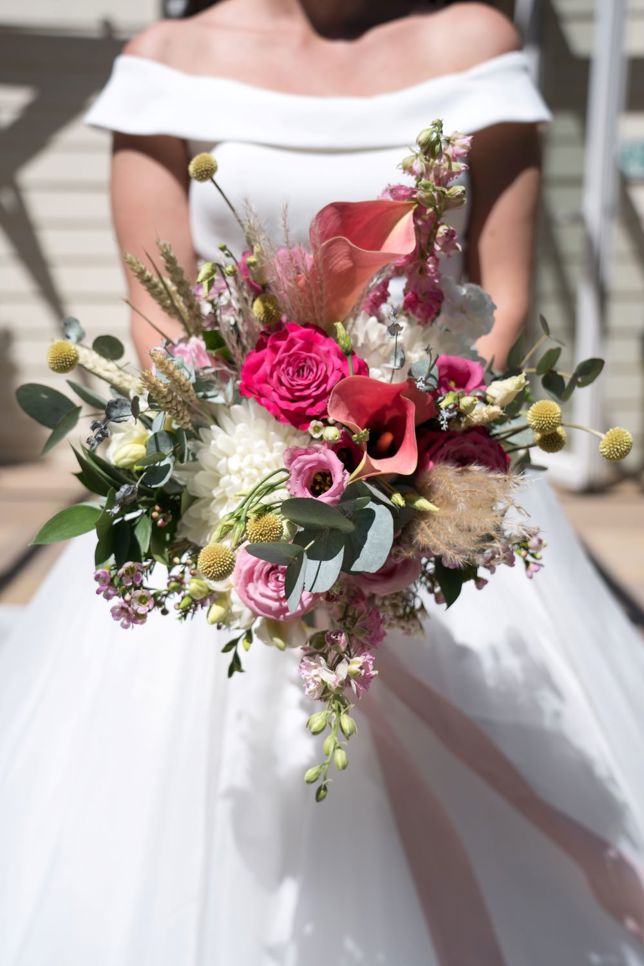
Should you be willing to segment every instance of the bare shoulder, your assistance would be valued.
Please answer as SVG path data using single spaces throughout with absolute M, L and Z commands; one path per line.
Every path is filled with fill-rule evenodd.
M 521 49 L 522 41 L 519 32 L 511 20 L 502 13 L 486 3 L 476 2 L 462 2 L 449 7 L 440 12 L 440 20 L 437 15 L 437 26 L 442 21 L 445 32 L 450 35 L 453 45 L 456 33 L 462 54 L 474 64 L 490 58 Z
M 187 23 L 179 20 L 160 20 L 143 30 L 132 38 L 123 49 L 124 54 L 140 57 L 159 62 L 168 66 L 174 66 L 177 50 L 181 48 L 186 40 L 189 39 L 190 29 L 186 30 Z

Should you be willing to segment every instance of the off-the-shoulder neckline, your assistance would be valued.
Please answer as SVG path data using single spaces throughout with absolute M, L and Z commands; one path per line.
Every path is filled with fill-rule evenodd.
M 496 66 L 515 61 L 528 65 L 524 50 L 515 50 L 489 58 L 465 69 L 434 76 L 418 83 L 389 91 L 366 95 L 326 95 L 304 94 L 282 91 L 253 84 L 236 79 L 214 74 L 193 74 L 148 58 L 132 54 L 121 54 L 116 59 L 117 63 L 135 62 L 149 69 L 202 84 L 219 84 L 258 96 L 268 96 L 297 102 L 356 103 L 377 102 L 407 94 L 414 95 L 434 86 L 472 77 L 480 73 L 485 74 Z

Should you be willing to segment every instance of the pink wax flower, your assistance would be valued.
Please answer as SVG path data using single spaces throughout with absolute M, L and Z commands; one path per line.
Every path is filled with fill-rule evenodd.
M 435 463 L 445 462 L 458 466 L 480 465 L 495 472 L 507 472 L 511 460 L 500 444 L 481 426 L 463 432 L 447 431 L 428 431 L 424 433 L 420 442 L 421 456 L 419 460 L 419 468 L 421 472 L 431 469 Z
M 255 557 L 242 548 L 237 554 L 233 578 L 234 588 L 244 604 L 256 615 L 280 621 L 289 621 L 306 613 L 315 607 L 319 596 L 306 591 L 303 592 L 296 611 L 289 611 L 284 586 L 286 567 L 273 564 Z
M 168 353 L 174 358 L 180 359 L 186 364 L 194 369 L 203 368 L 212 366 L 212 360 L 209 355 L 204 340 L 196 336 L 191 337 L 180 341 L 167 346 Z
M 420 576 L 421 566 L 420 561 L 414 558 L 398 558 L 392 553 L 381 569 L 373 573 L 363 573 L 354 575 L 350 578 L 352 583 L 368 594 L 373 594 L 379 596 L 385 596 L 404 589 L 414 582 Z
M 129 561 L 122 565 L 118 572 L 118 576 L 125 586 L 139 586 L 143 581 L 143 567 L 141 563 Z
M 308 447 L 291 447 L 286 450 L 284 456 L 284 465 L 291 473 L 286 487 L 293 497 L 316 498 L 323 502 L 333 505 L 338 503 L 349 481 L 349 473 L 333 450 L 325 446 L 312 446 Z
M 485 386 L 484 375 L 485 369 L 480 363 L 456 356 L 442 355 L 437 358 L 438 376 L 438 393 L 442 395 L 452 391 L 462 391 L 470 393 Z
M 312 420 L 325 416 L 331 389 L 349 374 L 348 360 L 336 342 L 317 327 L 288 322 L 277 331 L 262 333 L 255 349 L 247 357 L 241 369 L 240 391 L 242 395 L 253 398 L 281 422 L 306 430 Z M 354 355 L 352 361 L 354 374 L 366 375 L 368 368 L 363 360 Z

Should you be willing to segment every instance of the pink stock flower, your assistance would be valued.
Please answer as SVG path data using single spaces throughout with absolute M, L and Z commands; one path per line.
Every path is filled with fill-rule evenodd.
M 373 653 L 365 653 L 350 660 L 347 674 L 353 690 L 358 698 L 362 697 L 368 690 L 374 678 L 378 676 L 378 672 L 375 668 L 375 659 Z
M 325 416 L 331 391 L 349 372 L 348 360 L 336 342 L 317 327 L 289 322 L 275 332 L 266 332 L 261 335 L 256 347 L 247 357 L 242 366 L 240 389 L 241 395 L 253 398 L 279 421 L 306 430 L 311 420 Z M 353 371 L 362 375 L 368 371 L 366 363 L 354 355 L 352 359 Z
M 313 699 L 320 699 L 327 688 L 332 691 L 342 690 L 344 681 L 342 675 L 328 666 L 325 659 L 322 655 L 307 654 L 302 657 L 298 668 L 298 672 L 303 682 L 305 695 Z
M 191 336 L 190 338 L 168 345 L 167 350 L 172 357 L 180 359 L 185 363 L 195 369 L 208 367 L 212 366 L 212 360 L 209 355 L 204 340 L 196 336 Z
M 384 278 L 376 284 L 369 288 L 361 307 L 362 311 L 366 312 L 369 316 L 377 316 L 381 308 L 388 300 L 389 294 L 390 278 Z
M 284 456 L 284 465 L 291 473 L 286 487 L 292 496 L 309 498 L 314 497 L 325 503 L 333 505 L 338 503 L 348 483 L 349 474 L 333 450 L 324 446 L 311 446 L 309 447 L 291 447 L 286 450 Z
M 242 602 L 256 615 L 280 621 L 290 621 L 314 608 L 319 597 L 305 590 L 295 611 L 289 611 L 284 586 L 286 567 L 273 564 L 255 557 L 242 548 L 237 554 L 233 577 L 235 589 Z
M 428 431 L 424 433 L 421 442 L 421 456 L 419 460 L 419 468 L 421 472 L 431 469 L 435 463 L 444 462 L 459 466 L 479 465 L 495 472 L 507 472 L 511 460 L 500 444 L 481 426 L 463 432 L 449 431 Z
M 416 470 L 418 459 L 416 425 L 426 421 L 436 413 L 435 404 L 431 397 L 419 391 L 411 381 L 389 384 L 363 376 L 353 376 L 343 380 L 333 389 L 328 405 L 329 416 L 356 433 L 367 430 L 369 434 L 364 453 L 363 464 L 356 476 L 363 477 L 384 474 L 409 475 Z
M 313 256 L 310 282 L 321 291 L 324 303 L 320 323 L 326 324 L 344 319 L 355 304 L 371 278 L 385 266 L 411 254 L 417 248 L 413 217 L 415 200 L 394 201 L 387 198 L 362 202 L 339 202 L 328 205 L 315 215 L 309 231 Z
M 484 368 L 480 363 L 457 356 L 442 355 L 437 358 L 438 376 L 438 391 L 441 395 L 453 391 L 464 391 L 469 393 L 485 387 Z
M 398 558 L 392 554 L 385 563 L 382 568 L 374 573 L 364 573 L 352 575 L 350 579 L 353 584 L 368 594 L 373 594 L 377 596 L 385 596 L 404 589 L 414 582 L 419 577 L 421 570 L 420 560 L 413 558 Z

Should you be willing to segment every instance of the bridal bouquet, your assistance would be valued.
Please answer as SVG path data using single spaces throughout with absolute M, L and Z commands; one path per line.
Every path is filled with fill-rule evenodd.
M 307 722 L 312 734 L 325 734 L 322 761 L 305 774 L 319 801 L 326 797 L 332 768 L 347 768 L 346 744 L 357 729 L 350 710 L 377 675 L 376 652 L 388 629 L 419 630 L 424 600 L 453 605 L 466 581 L 482 589 L 497 567 L 520 565 L 531 578 L 541 567 L 543 540 L 517 504 L 517 483 L 535 447 L 553 454 L 567 444 L 561 403 L 600 374 L 603 361 L 590 358 L 565 375 L 556 369 L 561 350 L 545 332 L 531 351 L 513 350 L 507 372 L 500 374 L 477 358 L 475 342 L 493 327 L 493 301 L 475 284 L 459 284 L 443 269 L 460 247 L 447 213 L 465 201 L 458 178 L 466 169 L 469 138 L 445 135 L 438 121 L 419 134 L 414 151 L 400 164 L 410 183 L 388 186 L 377 201 L 329 204 L 313 218 L 308 247 L 267 239 L 251 215 L 238 219 L 246 246 L 237 256 L 224 244 L 193 283 L 186 278 L 168 245 L 158 243 L 159 266 L 126 256 L 132 272 L 184 334 L 178 339 L 160 335 L 149 369 L 140 374 L 119 363 L 124 347 L 108 334 L 87 347 L 79 321 L 67 319 L 64 338 L 49 346 L 49 368 L 66 375 L 78 366 L 108 383 L 109 399 L 71 378 L 67 385 L 92 411 L 91 436 L 75 450 L 79 480 L 101 500 L 64 509 L 44 525 L 34 542 L 45 543 L 96 530 L 96 591 L 110 602 L 112 616 L 125 628 L 145 623 L 152 612 L 202 618 L 228 631 L 229 675 L 242 670 L 243 653 L 255 642 L 300 649 L 299 670 L 305 693 L 321 705 Z M 28 413 L 52 430 L 46 451 L 76 426 L 82 408 L 52 388 L 33 384 L 20 387 L 17 398 Z M 632 441 L 627 430 L 615 428 L 600 436 L 599 450 L 609 460 L 627 456 Z M 218 188 L 216 161 L 204 153 L 191 161 L 190 176 Z M 534 397 L 539 382 L 546 398 Z

